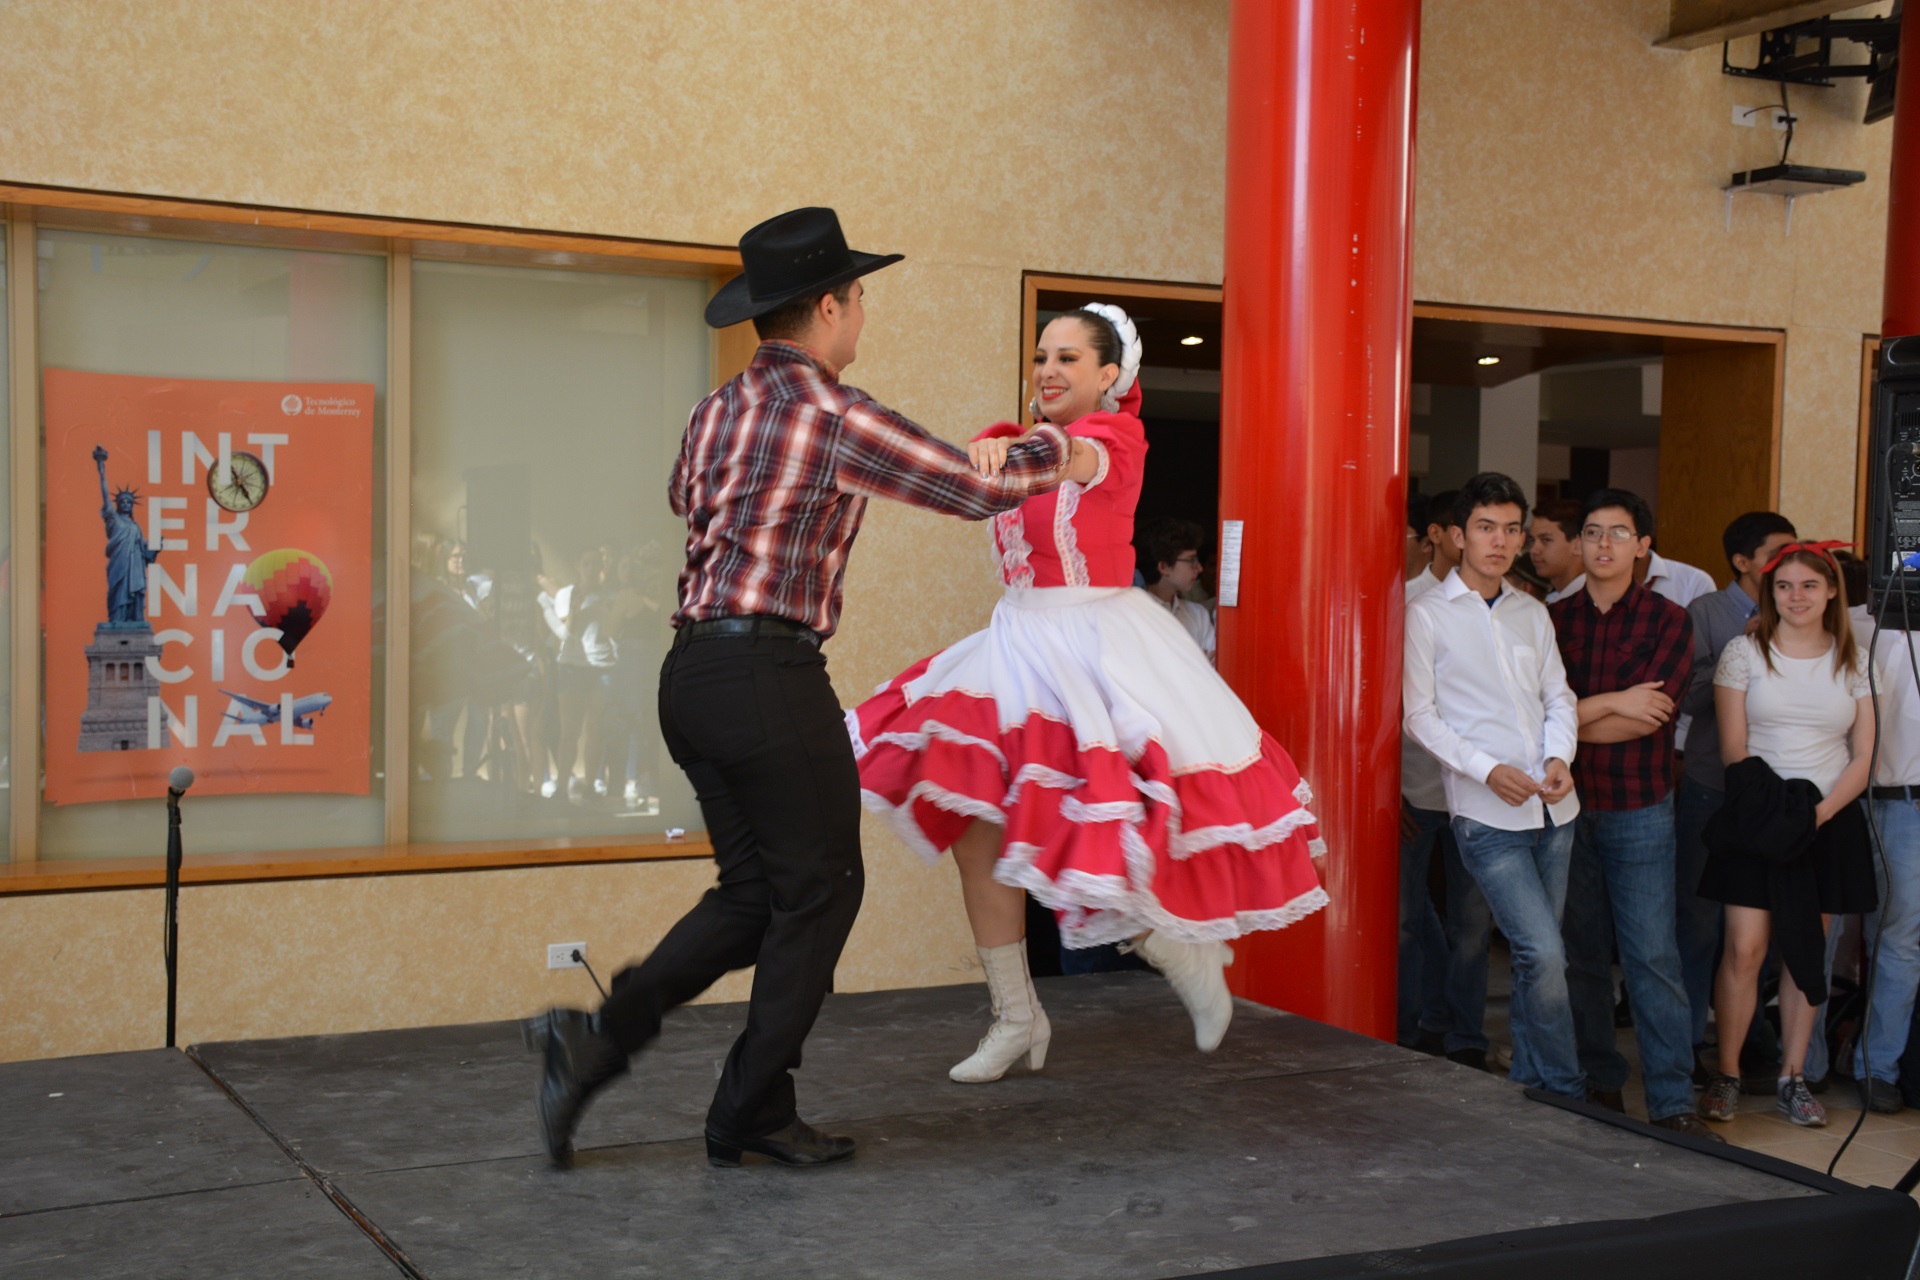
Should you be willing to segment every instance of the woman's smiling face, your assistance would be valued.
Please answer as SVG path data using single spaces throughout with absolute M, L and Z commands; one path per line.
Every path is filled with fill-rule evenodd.
M 1042 416 L 1053 423 L 1068 424 L 1098 409 L 1101 393 L 1119 377 L 1118 365 L 1101 365 L 1084 321 L 1074 316 L 1060 316 L 1044 329 L 1033 358 L 1032 387 Z

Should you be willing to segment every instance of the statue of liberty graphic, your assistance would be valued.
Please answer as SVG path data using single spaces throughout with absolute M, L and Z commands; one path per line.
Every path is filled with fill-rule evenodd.
M 147 750 L 169 747 L 171 735 L 165 716 L 156 714 L 160 686 L 148 662 L 162 655 L 147 618 L 148 567 L 159 557 L 160 549 L 150 548 L 134 511 L 140 500 L 137 491 L 127 486 L 110 492 L 106 475 L 107 449 L 97 445 L 92 454 L 99 476 L 102 518 L 106 535 L 107 619 L 96 627 L 93 642 L 86 649 L 89 671 L 87 708 L 82 715 L 77 749 L 81 752 Z
M 146 626 L 147 566 L 159 558 L 160 548 L 150 549 L 134 512 L 140 500 L 137 490 L 125 486 L 109 495 L 106 467 L 108 451 L 97 445 L 92 455 L 98 471 L 106 538 L 108 627 Z

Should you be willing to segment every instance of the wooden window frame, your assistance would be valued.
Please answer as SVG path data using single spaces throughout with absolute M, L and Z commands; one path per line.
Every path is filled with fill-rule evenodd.
M 407 599 L 411 581 L 411 374 L 412 262 L 444 260 L 533 267 L 705 277 L 714 290 L 741 267 L 733 247 L 120 194 L 0 181 L 0 205 L 14 285 L 7 293 L 7 352 L 10 376 L 11 543 L 13 563 L 40 566 L 42 556 L 40 374 L 37 345 L 37 289 L 19 287 L 37 261 L 37 233 L 42 227 L 383 256 L 387 260 L 387 577 L 389 598 Z M 203 884 L 484 870 L 577 864 L 706 858 L 713 853 L 704 833 L 418 844 L 408 841 L 410 758 L 409 619 L 402 613 L 387 618 L 386 719 L 381 727 L 387 778 L 383 846 L 189 856 L 181 882 Z M 39 572 L 13 576 L 11 776 L 35 782 L 14 792 L 6 859 L 0 862 L 0 895 L 154 887 L 164 882 L 164 857 L 41 860 L 38 856 L 42 756 L 39 579 Z M 712 369 L 716 386 L 745 368 L 757 344 L 747 324 L 712 334 Z

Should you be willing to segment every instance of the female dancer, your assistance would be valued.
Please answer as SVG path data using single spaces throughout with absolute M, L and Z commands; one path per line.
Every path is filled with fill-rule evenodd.
M 1263 732 L 1167 610 L 1132 584 L 1132 525 L 1147 452 L 1136 380 L 1142 350 L 1133 325 L 1118 307 L 1095 303 L 1050 322 L 1034 353 L 1034 415 L 1067 427 L 1074 447 L 1062 486 L 994 519 L 994 536 L 1006 592 L 986 629 L 908 669 L 849 715 L 866 803 L 929 860 L 952 848 L 971 926 L 989 986 L 995 1020 L 976 1052 L 949 1072 L 962 1083 L 994 1081 L 1023 1056 L 1034 1071 L 1042 1067 L 1051 1032 L 1030 980 L 1025 951 L 1023 889 L 1057 912 L 1063 946 L 1076 949 L 1129 940 L 1170 980 L 1193 1019 L 1200 1049 L 1217 1047 L 1233 1012 L 1221 969 L 1232 957 L 1223 940 L 1290 924 L 1328 903 L 1311 860 L 1320 848 L 1308 790 L 1287 754 Z M 995 474 L 1022 429 L 1002 422 L 969 446 L 976 466 Z
M 1759 755 L 1783 779 L 1808 779 L 1822 792 L 1812 853 L 1823 931 L 1830 916 L 1872 910 L 1876 896 L 1865 818 L 1856 801 L 1866 787 L 1876 730 L 1864 657 L 1857 650 L 1838 568 L 1823 544 L 1792 543 L 1763 569 L 1758 628 L 1726 645 L 1714 675 L 1715 701 L 1722 756 L 1729 765 Z M 1725 903 L 1725 946 L 1714 984 L 1719 1066 L 1697 1105 L 1703 1119 L 1731 1121 L 1738 1108 L 1741 1049 L 1754 1013 L 1758 978 L 1772 935 L 1768 864 L 1756 857 L 1716 852 L 1710 854 L 1697 891 L 1702 898 Z M 1824 1126 L 1825 1110 L 1809 1091 L 1802 1075 L 1816 1011 L 1783 962 L 1779 982 L 1783 1053 L 1776 1104 L 1796 1126 Z

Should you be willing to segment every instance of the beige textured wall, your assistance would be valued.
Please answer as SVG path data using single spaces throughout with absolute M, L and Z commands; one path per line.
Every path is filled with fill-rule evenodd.
M 0 117 L 0 179 L 126 192 L 719 243 L 772 212 L 805 202 L 837 205 L 857 246 L 906 252 L 909 261 L 871 279 L 870 329 L 851 379 L 954 438 L 1014 409 L 1021 270 L 1212 282 L 1220 279 L 1226 5 L 1224 0 L 940 0 L 925 4 L 386 0 L 14 0 L 0 7 L 0 63 L 11 105 Z M 1656 51 L 1667 0 L 1427 0 L 1422 61 L 1415 295 L 1427 300 L 1775 327 L 1789 331 L 1782 504 L 1811 533 L 1850 531 L 1859 339 L 1877 324 L 1888 127 L 1859 128 L 1859 87 L 1799 92 L 1798 159 L 1871 171 L 1866 189 L 1800 202 L 1786 238 L 1778 200 L 1746 197 L 1726 230 L 1719 188 L 1731 170 L 1768 162 L 1776 135 L 1731 127 L 1731 105 L 1766 102 L 1766 88 L 1721 77 L 1714 54 Z M 584 938 L 602 970 L 645 949 L 710 879 L 703 864 L 676 863 L 190 889 L 184 913 L 182 1034 L 191 1041 L 503 1017 L 590 994 L 583 974 L 544 970 L 544 944 Z M 158 894 L 143 891 L 0 900 L 0 1059 L 144 1046 L 159 1042 Z M 982 532 L 894 507 L 875 507 L 851 563 L 845 629 L 830 649 L 837 684 L 849 701 L 912 659 L 981 623 L 994 593 Z M 868 824 L 869 898 L 838 978 L 842 990 L 967 980 L 974 965 L 951 868 L 929 871 Z
M 1791 157 L 1802 163 L 1867 171 L 1861 187 L 1796 201 L 1789 236 L 1781 198 L 1749 195 L 1736 198 L 1729 230 L 1723 188 L 1732 172 L 1777 161 L 1781 134 L 1732 124 L 1732 109 L 1777 102 L 1778 86 L 1722 75 L 1717 47 L 1688 53 L 1653 49 L 1669 18 L 1668 0 L 1427 0 L 1422 35 L 1414 276 L 1420 300 L 1783 329 L 1787 335 L 1780 506 L 1808 535 L 1852 537 L 1861 338 L 1879 329 L 1890 125 L 1861 126 L 1865 89 L 1859 82 L 1790 91 L 1798 124 Z M 1752 63 L 1755 39 L 1734 44 L 1735 62 Z

